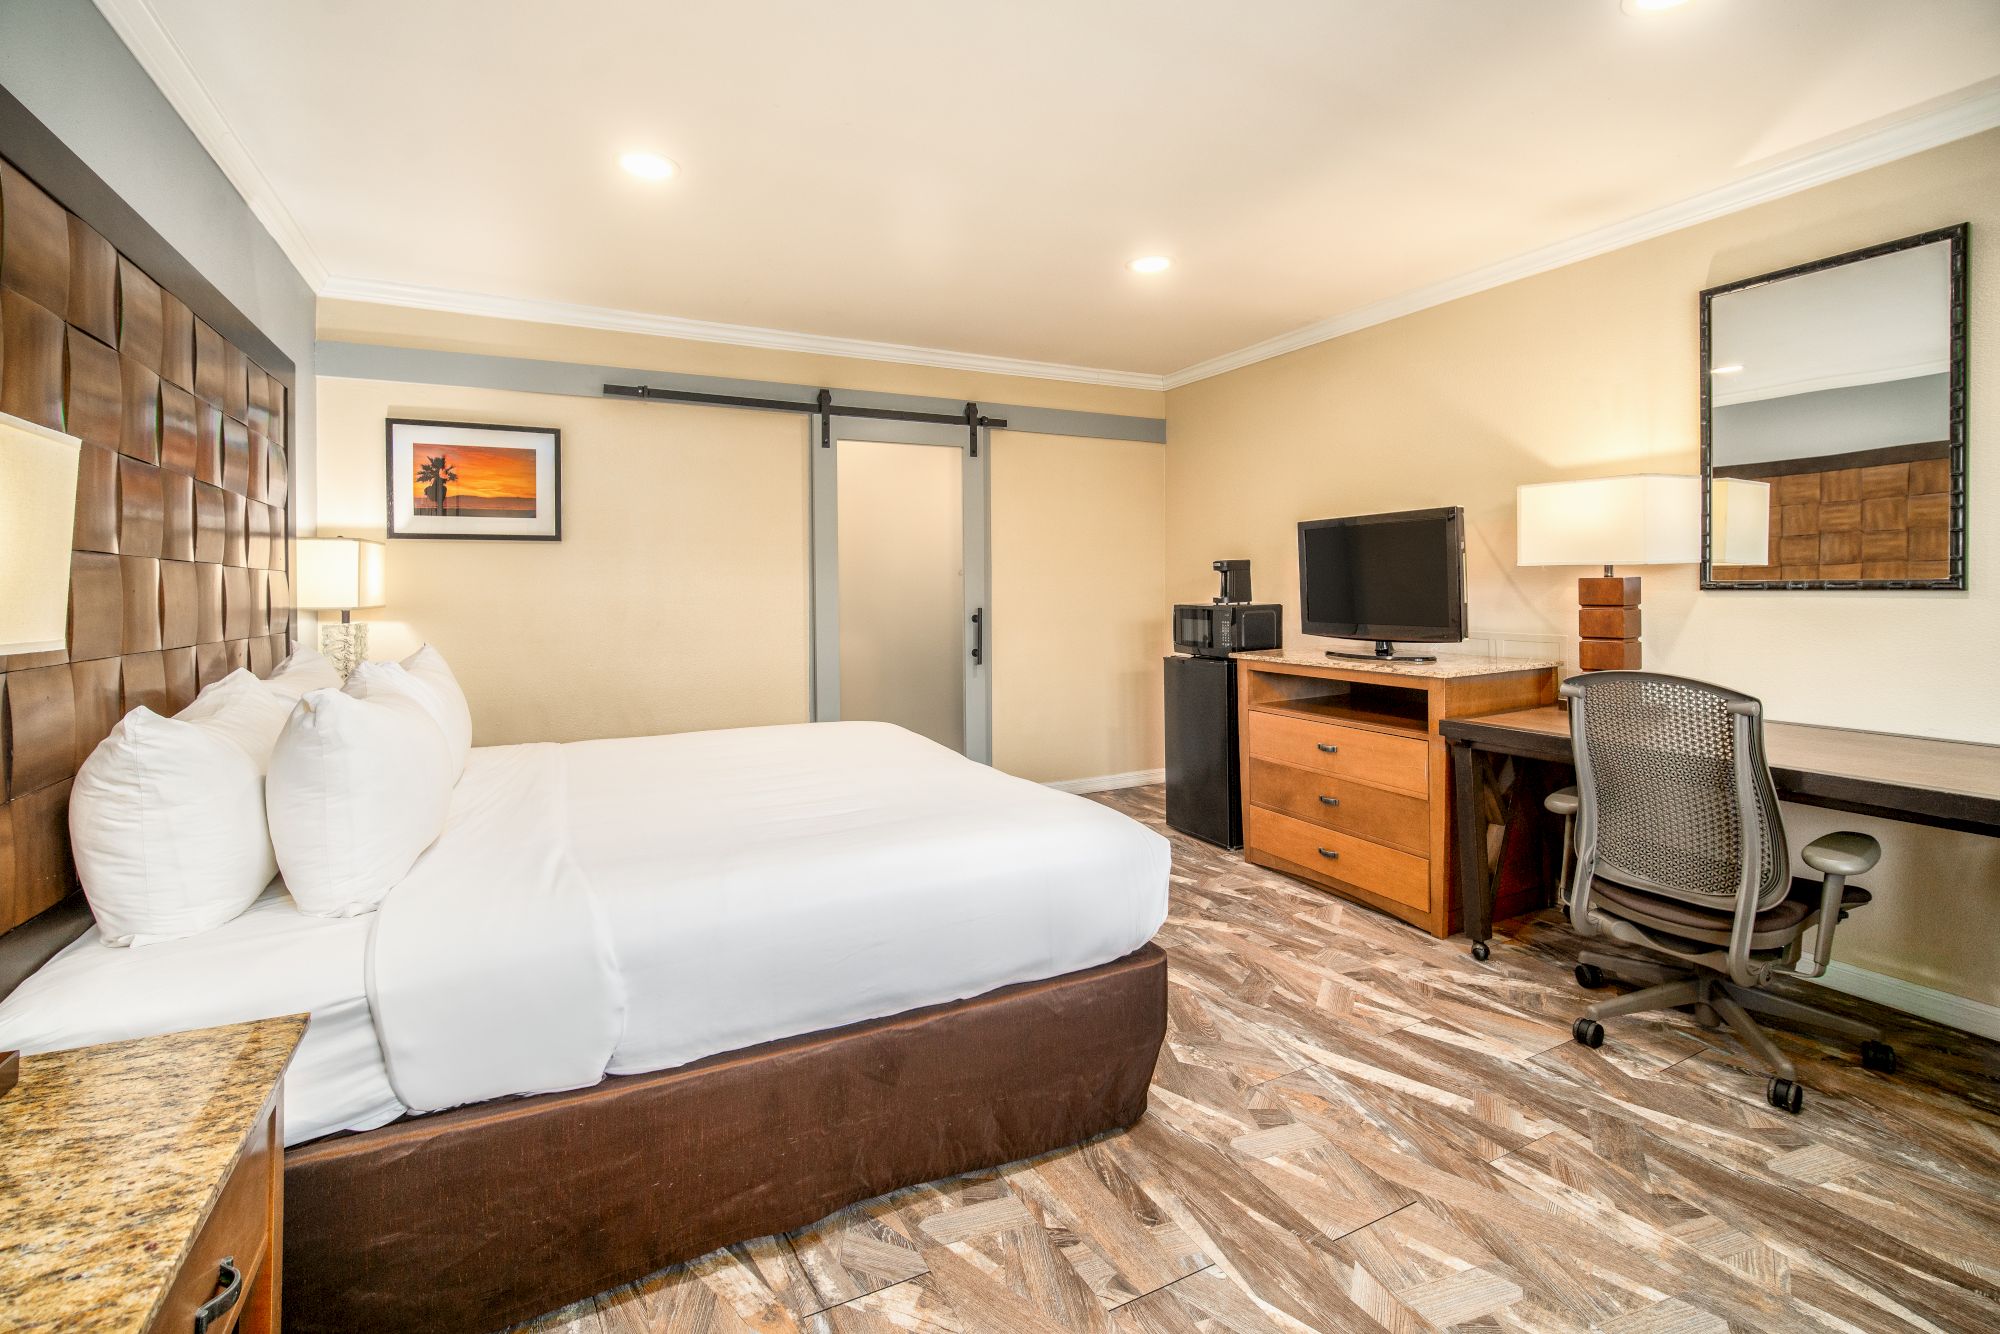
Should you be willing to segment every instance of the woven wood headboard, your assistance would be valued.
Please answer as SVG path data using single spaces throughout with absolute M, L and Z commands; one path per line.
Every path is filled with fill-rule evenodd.
M 81 930 L 67 826 L 68 794 L 77 767 L 124 713 L 141 705 L 172 715 L 204 685 L 241 666 L 265 675 L 286 654 L 291 637 L 289 442 L 292 438 L 289 389 L 195 314 L 188 301 L 214 305 L 213 291 L 176 296 L 5 159 L 0 159 L 0 411 L 68 432 L 83 440 L 73 543 L 70 616 L 66 651 L 0 658 L 0 934 L 47 913 L 4 947 Z

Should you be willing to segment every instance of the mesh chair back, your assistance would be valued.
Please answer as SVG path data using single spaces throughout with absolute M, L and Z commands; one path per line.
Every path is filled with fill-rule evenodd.
M 1585 674 L 1566 683 L 1562 691 L 1572 699 L 1572 740 L 1578 771 L 1582 831 L 1594 844 L 1596 875 L 1623 885 L 1725 911 L 1732 910 L 1742 884 L 1745 858 L 1752 858 L 1760 910 L 1783 900 L 1789 886 L 1789 855 L 1764 752 L 1761 711 L 1755 698 L 1709 684 L 1654 673 L 1614 671 Z M 1746 801 L 1737 788 L 1738 735 L 1744 737 L 1753 778 Z

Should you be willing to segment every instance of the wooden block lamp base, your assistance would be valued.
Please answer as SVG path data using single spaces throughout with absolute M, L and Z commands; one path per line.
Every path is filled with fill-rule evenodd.
M 1583 671 L 1636 670 L 1642 666 L 1640 597 L 1641 581 L 1638 577 L 1582 577 L 1578 582 L 1580 647 L 1579 662 Z

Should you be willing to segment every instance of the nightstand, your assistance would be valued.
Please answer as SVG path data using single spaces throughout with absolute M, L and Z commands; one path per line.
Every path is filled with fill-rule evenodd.
M 281 1080 L 308 1022 L 296 1016 L 22 1057 L 18 1087 L 0 1101 L 0 1332 L 60 1330 L 75 1334 L 270 1334 L 280 1327 L 283 1156 Z

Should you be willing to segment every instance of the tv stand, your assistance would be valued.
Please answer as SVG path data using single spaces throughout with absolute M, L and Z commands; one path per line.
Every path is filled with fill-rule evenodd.
M 1393 642 L 1380 639 L 1372 653 L 1368 653 L 1334 650 L 1326 650 L 1326 656 L 1334 658 L 1365 661 L 1395 661 L 1415 663 L 1431 663 L 1437 660 L 1435 655 L 1401 654 L 1395 652 Z

